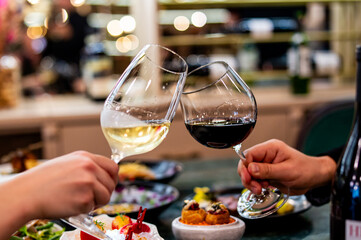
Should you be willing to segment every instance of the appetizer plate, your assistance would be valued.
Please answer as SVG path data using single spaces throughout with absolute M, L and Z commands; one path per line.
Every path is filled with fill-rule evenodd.
M 152 180 L 148 180 L 143 178 L 135 179 L 137 180 L 146 181 L 150 181 L 164 183 L 168 183 L 181 173 L 183 169 L 183 165 L 180 163 L 176 161 L 164 160 L 158 161 L 154 160 L 138 159 L 139 160 L 125 161 L 121 161 L 120 166 L 120 168 L 122 164 L 131 163 L 138 163 L 146 166 L 149 170 L 153 172 L 156 178 Z
M 20 230 L 13 234 L 13 237 L 9 239 L 40 239 L 40 238 L 44 240 L 57 239 L 61 236 L 64 231 L 64 228 L 60 225 L 53 221 L 42 219 L 36 219 L 28 222 L 21 228 L 21 232 Z M 26 229 L 24 232 L 24 228 Z
M 64 232 L 60 239 L 61 240 L 81 240 L 80 236 L 80 232 L 82 232 L 78 229 L 70 231 L 68 231 Z M 103 227 L 107 230 L 111 230 L 112 222 L 114 218 L 103 214 L 98 216 L 94 217 L 94 219 L 103 223 L 104 223 Z M 150 237 L 140 238 L 143 240 L 163 240 L 163 239 L 159 234 L 156 226 L 152 224 L 144 222 L 143 223 L 149 226 L 151 230 L 151 235 Z M 136 219 L 132 219 L 134 223 L 135 221 L 136 223 Z
M 188 225 L 183 223 L 179 221 L 180 217 L 177 218 L 172 221 L 172 231 L 174 235 L 177 240 L 218 240 L 222 239 L 233 240 L 237 240 L 241 239 L 245 231 L 245 223 L 238 218 L 231 216 L 236 221 L 228 224 L 220 225 L 210 225 L 206 226 L 198 225 Z
M 13 168 L 11 163 L 2 163 L 4 164 L 0 164 L 0 182 L 9 180 L 10 179 L 22 173 L 13 173 Z M 38 162 L 38 164 L 44 163 L 44 162 L 48 160 L 41 159 L 36 161 Z
M 175 187 L 165 184 L 155 182 L 133 181 L 131 182 L 126 182 L 120 183 L 112 194 L 109 204 L 92 212 L 93 215 L 106 214 L 113 217 L 119 213 L 124 213 L 130 217 L 136 218 L 138 213 L 139 207 L 148 208 L 145 217 L 147 220 L 151 220 L 155 218 L 175 201 L 179 198 L 179 191 Z M 125 207 L 124 211 L 119 211 L 124 207 Z
M 209 192 L 213 199 L 213 201 L 219 201 L 226 205 L 231 215 L 237 217 L 242 218 L 237 211 L 238 200 L 244 188 L 238 187 L 231 188 L 227 188 L 218 190 L 211 190 Z M 280 218 L 289 216 L 302 213 L 306 211 L 311 208 L 311 204 L 303 194 L 299 196 L 290 196 L 287 203 L 291 205 L 293 209 L 282 214 L 274 213 L 266 218 Z M 186 198 L 187 199 L 191 199 L 194 197 L 194 193 Z
M 5 164 L 0 164 L 0 182 L 6 181 L 18 175 L 18 174 L 11 173 L 13 172 L 13 169 L 11 163 L 3 163 Z

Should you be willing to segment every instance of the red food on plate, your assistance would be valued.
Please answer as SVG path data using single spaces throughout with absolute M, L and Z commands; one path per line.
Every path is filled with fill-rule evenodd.
M 88 234 L 88 233 L 81 231 L 80 234 L 80 239 L 83 240 L 99 240 L 99 239 L 93 236 Z
M 132 232 L 139 234 L 139 233 L 144 232 L 150 232 L 151 230 L 148 225 L 142 223 L 144 219 L 145 213 L 147 209 L 145 208 L 142 212 L 142 207 L 140 207 L 136 223 L 130 223 L 124 226 L 120 231 L 122 233 L 126 234 L 126 235 Z
M 132 221 L 130 217 L 125 215 L 120 215 L 116 216 L 114 220 L 112 222 L 112 230 L 117 229 L 121 229 L 125 226 L 132 223 Z

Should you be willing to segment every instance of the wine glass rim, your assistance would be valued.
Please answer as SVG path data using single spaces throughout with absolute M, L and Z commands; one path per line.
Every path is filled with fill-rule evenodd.
M 226 68 L 225 72 L 219 77 L 214 81 L 202 87 L 195 90 L 189 91 L 183 91 L 182 95 L 183 94 L 190 94 L 198 92 L 210 87 L 220 81 L 227 73 L 230 69 L 232 69 L 226 62 L 222 61 L 214 61 L 201 66 L 193 70 L 186 75 L 188 76 L 197 71 L 201 69 L 209 66 L 215 64 L 220 64 L 225 66 Z
M 143 50 L 144 52 L 144 56 L 148 58 L 147 59 L 156 65 L 161 69 L 165 71 L 170 73 L 177 74 L 187 73 L 188 71 L 188 65 L 184 58 L 182 58 L 179 54 L 172 50 L 168 48 L 158 44 L 146 44 Z M 178 70 L 180 71 L 175 71 L 167 69 L 162 66 L 161 66 L 153 61 L 152 59 L 147 56 L 147 50 L 151 47 L 158 47 L 169 52 L 173 54 L 180 59 L 183 63 L 184 67 L 184 71 Z

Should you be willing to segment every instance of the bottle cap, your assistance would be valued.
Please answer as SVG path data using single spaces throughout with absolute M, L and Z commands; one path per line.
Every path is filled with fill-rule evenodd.
M 361 61 L 361 45 L 357 45 L 356 48 L 356 59 L 357 61 Z

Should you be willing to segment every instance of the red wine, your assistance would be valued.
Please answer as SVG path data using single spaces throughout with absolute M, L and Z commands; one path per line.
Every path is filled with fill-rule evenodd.
M 192 137 L 196 139 L 200 143 L 208 147 L 213 148 L 221 149 L 228 148 L 232 147 L 242 142 L 251 133 L 254 128 L 255 124 L 255 120 L 233 119 L 193 119 L 186 122 L 185 124 Z
M 356 51 L 357 59 L 357 83 L 354 124 L 347 144 L 338 166 L 332 189 L 331 200 L 331 240 L 352 240 L 361 239 L 361 122 L 361 46 L 358 46 Z

